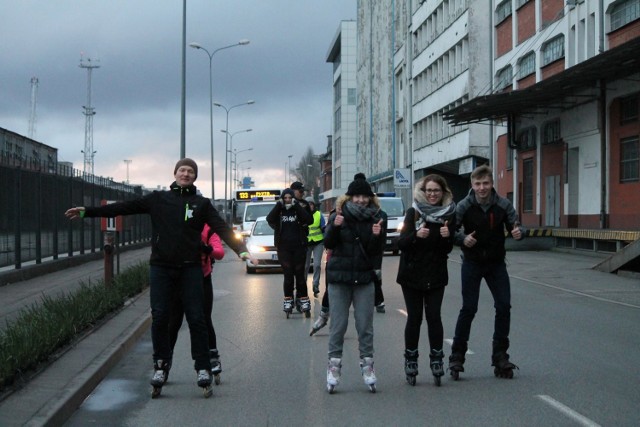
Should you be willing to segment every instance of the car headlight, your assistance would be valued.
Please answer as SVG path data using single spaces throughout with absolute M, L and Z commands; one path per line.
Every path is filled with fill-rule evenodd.
M 397 227 L 397 232 L 401 232 L 402 228 L 403 230 L 404 222 L 400 222 Z
M 264 252 L 266 251 L 265 247 L 257 245 L 249 245 L 248 248 L 249 252 L 255 253 L 260 252 Z

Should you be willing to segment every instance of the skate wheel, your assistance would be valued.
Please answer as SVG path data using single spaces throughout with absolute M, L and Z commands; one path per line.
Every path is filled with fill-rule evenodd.
M 441 386 L 441 376 L 434 376 L 434 381 L 436 386 Z
M 414 376 L 407 376 L 406 379 L 409 385 L 414 386 L 416 385 L 416 377 Z
M 459 380 L 459 372 L 455 370 L 451 370 L 450 372 L 451 376 L 455 381 Z
M 371 384 L 370 386 L 369 384 L 369 389 L 371 393 L 376 393 L 377 389 L 376 391 L 376 386 L 375 384 Z
M 220 385 L 221 381 L 221 379 L 220 374 L 216 374 L 215 376 L 214 374 L 214 381 L 215 385 Z
M 333 385 L 327 385 L 327 390 L 329 394 L 333 394 L 335 390 L 335 386 Z
M 208 387 L 203 387 L 203 396 L 206 398 L 212 397 L 213 391 L 211 386 L 206 386 Z
M 151 395 L 152 398 L 156 398 L 159 396 L 160 396 L 162 388 L 160 387 L 153 387 Z
M 286 312 L 286 318 L 289 319 L 291 313 L 290 312 Z
M 310 311 L 305 311 L 305 318 L 310 318 L 311 316 L 311 315 Z

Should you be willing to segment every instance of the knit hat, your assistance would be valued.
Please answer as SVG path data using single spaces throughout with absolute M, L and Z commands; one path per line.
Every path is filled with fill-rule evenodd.
M 359 177 L 349 184 L 348 189 L 346 193 L 347 196 L 362 195 L 371 197 L 375 196 L 368 182 L 364 178 Z M 356 176 L 360 175 L 365 176 L 362 174 L 356 174 Z
M 294 182 L 290 185 L 290 189 L 304 191 L 304 186 L 301 182 L 297 181 L 295 182 Z
M 295 194 L 294 194 L 293 190 L 289 189 L 284 189 L 282 192 L 280 197 L 281 197 L 283 200 L 285 195 L 289 195 L 293 198 L 295 198 Z
M 197 179 L 198 173 L 198 167 L 195 161 L 189 158 L 183 158 L 176 163 L 174 170 L 174 175 L 176 174 L 178 169 L 182 166 L 188 166 L 192 168 L 193 168 L 194 172 Z
M 309 196 L 305 198 L 305 201 L 309 203 L 314 203 L 315 205 L 315 202 L 312 196 Z

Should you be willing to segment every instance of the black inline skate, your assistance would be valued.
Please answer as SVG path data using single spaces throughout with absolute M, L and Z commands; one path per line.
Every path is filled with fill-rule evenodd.
M 465 356 L 467 349 L 467 342 L 456 342 L 455 339 L 452 348 L 452 353 L 449 358 L 449 368 L 450 374 L 454 380 L 458 380 L 460 372 L 464 372 L 464 368 Z
M 494 340 L 493 343 L 492 365 L 494 368 L 494 374 L 496 377 L 512 379 L 514 374 L 514 369 L 519 369 L 517 366 L 509 361 L 509 355 L 506 351 L 509 346 L 509 340 L 504 340 L 498 341 Z
M 283 310 L 286 314 L 286 318 L 289 319 L 290 316 L 293 312 L 293 299 L 291 298 L 286 298 L 286 296 L 283 302 Z
M 210 371 L 206 369 L 202 369 L 197 371 L 197 385 L 203 389 L 203 394 L 206 399 L 211 396 L 213 392 L 212 387 L 212 379 Z
M 405 373 L 407 382 L 414 387 L 416 383 L 416 377 L 418 374 L 418 361 L 419 353 L 417 349 L 411 350 L 405 349 Z
M 444 374 L 443 363 L 444 354 L 442 350 L 436 350 L 432 349 L 429 356 L 430 358 L 430 365 L 436 386 L 441 386 L 441 378 Z
M 211 374 L 214 378 L 215 385 L 219 385 L 221 381 L 220 375 L 222 371 L 220 358 L 219 353 L 217 349 L 211 349 L 210 352 Z
M 160 359 L 154 362 L 154 374 L 150 382 L 153 388 L 152 390 L 151 397 L 154 398 L 158 397 L 161 393 L 163 385 L 166 383 L 171 365 L 170 361 L 165 361 Z

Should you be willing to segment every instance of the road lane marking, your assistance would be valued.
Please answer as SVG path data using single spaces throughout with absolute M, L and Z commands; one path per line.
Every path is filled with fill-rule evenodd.
M 573 290 L 553 285 L 546 283 L 533 280 L 513 275 L 509 275 L 511 278 L 538 285 L 550 288 L 572 294 L 589 298 L 600 301 L 619 305 L 632 308 L 640 309 L 640 306 L 632 304 L 616 301 L 609 299 L 592 295 L 578 291 Z
M 584 426 L 593 427 L 600 427 L 600 425 L 593 421 L 570 408 L 547 395 L 537 395 L 537 397 L 557 410 Z

